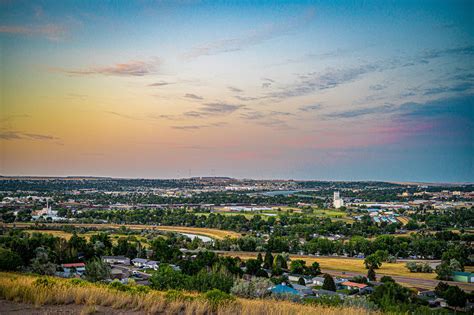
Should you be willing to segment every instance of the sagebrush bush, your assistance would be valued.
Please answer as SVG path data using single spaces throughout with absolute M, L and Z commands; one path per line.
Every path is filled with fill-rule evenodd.
M 225 306 L 235 302 L 235 297 L 218 289 L 214 289 L 204 293 L 204 297 L 210 305 L 213 310 L 215 310 L 219 307 Z

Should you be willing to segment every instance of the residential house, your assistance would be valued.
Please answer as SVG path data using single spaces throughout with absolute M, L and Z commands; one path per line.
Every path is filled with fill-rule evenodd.
M 288 294 L 292 295 L 299 296 L 299 292 L 295 289 L 289 286 L 284 283 L 283 283 L 281 284 L 280 284 L 270 288 L 271 293 L 275 295 L 284 295 Z
M 474 273 L 468 272 L 453 272 L 452 278 L 453 280 L 454 281 L 468 283 L 473 283 L 474 281 Z
M 135 259 L 131 259 L 133 260 L 131 261 L 134 266 L 139 267 L 139 268 L 144 266 L 146 265 L 148 261 L 147 259 L 139 258 L 133 258 Z
M 148 261 L 145 265 L 145 268 L 151 269 L 158 270 L 159 266 L 159 263 L 156 261 L 150 260 L 152 261 Z
M 124 256 L 102 256 L 102 261 L 108 264 L 117 264 L 130 265 L 130 259 Z
M 111 271 L 111 279 L 119 279 L 119 280 L 127 278 L 131 275 L 130 274 L 127 270 L 118 268 L 112 268 Z
M 366 288 L 367 286 L 367 284 L 363 284 L 349 281 L 344 281 L 346 282 L 341 283 L 341 286 L 345 289 L 351 290 L 355 290 L 359 291 Z
M 306 286 L 301 285 L 297 284 L 292 284 L 293 289 L 297 290 L 299 295 L 303 297 L 313 295 L 313 293 L 312 289 Z
M 313 285 L 316 286 L 322 286 L 324 282 L 325 278 L 323 277 L 313 277 L 312 280 Z
M 349 280 L 345 278 L 341 278 L 337 277 L 332 279 L 334 280 L 334 281 L 337 288 L 343 287 L 343 283 L 348 281 Z
M 320 289 L 314 291 L 315 297 L 332 296 L 337 296 L 341 298 L 345 298 L 347 295 L 343 293 L 327 290 Z
M 297 274 L 288 274 L 288 280 L 292 282 L 299 283 L 299 279 L 302 278 L 304 279 L 305 283 L 305 285 L 313 283 L 313 281 L 311 277 L 303 275 Z
M 85 263 L 79 262 L 81 263 L 72 263 L 62 264 L 61 267 L 62 267 L 64 271 L 62 275 L 62 276 L 67 277 L 74 277 L 79 276 L 79 277 L 83 275 L 85 271 Z

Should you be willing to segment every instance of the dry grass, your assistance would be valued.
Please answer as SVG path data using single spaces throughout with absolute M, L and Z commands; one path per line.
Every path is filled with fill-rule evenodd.
M 367 270 L 364 265 L 363 260 L 364 259 L 327 257 L 311 257 L 296 255 L 290 255 L 290 259 L 300 259 L 305 260 L 307 265 L 310 265 L 314 262 L 319 262 L 321 269 L 338 271 L 355 272 L 363 274 L 367 274 Z M 435 273 L 411 273 L 405 266 L 405 262 L 399 262 L 395 263 L 383 263 L 380 269 L 377 270 L 377 273 L 396 276 L 402 276 L 417 279 L 435 279 L 436 275 Z M 247 253 L 232 252 L 223 255 L 237 256 L 243 259 L 256 258 L 257 253 Z
M 401 216 L 400 216 L 398 217 L 397 218 L 398 222 L 399 221 L 404 225 L 405 225 L 409 222 L 409 218 Z
M 55 226 L 59 226 L 70 225 L 78 227 L 105 229 L 110 228 L 115 229 L 119 229 L 122 225 L 132 230 L 157 230 L 175 232 L 189 233 L 194 234 L 211 237 L 217 239 L 224 239 L 225 237 L 236 238 L 242 236 L 239 233 L 231 231 L 207 228 L 190 227 L 176 226 L 167 226 L 145 225 L 133 225 L 127 224 L 123 225 L 115 224 L 76 224 L 46 223 L 42 224 L 42 225 L 54 227 Z M 16 223 L 14 224 L 6 224 L 7 227 L 12 227 L 27 228 L 35 224 L 33 223 Z
M 49 234 L 51 235 L 69 240 L 73 234 L 71 233 L 59 230 L 41 230 L 37 229 L 39 230 L 23 230 L 26 232 L 30 234 L 37 233 Z M 129 235 L 123 234 L 111 233 L 109 235 L 113 244 L 116 245 L 119 239 L 123 237 L 128 237 Z M 79 233 L 76 235 L 83 237 L 87 240 L 88 240 L 94 235 L 99 233 L 97 232 L 88 232 L 86 233 Z M 147 246 L 147 242 L 146 238 L 136 235 L 132 235 L 130 236 L 135 236 L 136 239 L 140 242 L 142 246 Z
M 66 232 L 59 230 L 24 230 L 24 232 L 26 232 L 30 234 L 37 233 L 49 234 L 54 236 L 57 237 L 63 238 L 67 240 L 68 240 L 71 238 L 72 234 L 68 232 Z M 82 236 L 84 236 L 85 235 L 79 234 L 77 235 Z
M 167 301 L 163 292 L 153 291 L 146 293 L 137 293 L 123 292 L 111 289 L 104 285 L 97 285 L 88 283 L 74 286 L 70 280 L 55 278 L 50 278 L 42 285 L 37 282 L 38 276 L 10 273 L 0 273 L 0 298 L 21 303 L 29 303 L 37 306 L 46 305 L 66 305 L 70 304 L 85 305 L 82 313 L 87 314 L 93 313 L 97 306 L 111 307 L 115 309 L 140 311 L 146 314 L 191 314 L 195 315 L 202 314 L 243 314 L 247 315 L 254 314 L 284 315 L 295 314 L 321 314 L 325 315 L 348 314 L 360 315 L 368 313 L 365 309 L 312 306 L 283 301 L 239 299 L 234 303 L 224 305 L 213 311 L 207 301 L 191 293 L 186 295 L 195 299 Z

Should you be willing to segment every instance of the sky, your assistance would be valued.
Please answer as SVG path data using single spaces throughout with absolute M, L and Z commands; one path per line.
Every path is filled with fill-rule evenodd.
M 144 178 L 180 178 L 194 176 L 230 176 L 235 178 L 457 182 L 474 182 L 474 1 L 466 1 L 204 1 L 32 1 L 0 0 L 0 175 L 101 176 Z

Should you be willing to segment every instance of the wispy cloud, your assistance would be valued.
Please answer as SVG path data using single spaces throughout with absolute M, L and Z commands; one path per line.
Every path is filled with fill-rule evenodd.
M 236 111 L 240 109 L 246 107 L 243 105 L 229 104 L 221 102 L 216 102 L 214 103 L 206 103 L 196 111 L 190 111 L 183 113 L 184 116 L 198 118 L 203 118 L 211 116 L 226 115 L 231 114 Z
M 453 85 L 447 86 L 441 86 L 429 88 L 425 90 L 423 94 L 426 95 L 431 95 L 445 93 L 450 93 L 454 92 L 454 93 L 467 91 L 473 88 L 474 84 L 471 82 L 464 82 L 460 83 L 457 83 Z
M 243 90 L 232 86 L 229 86 L 228 89 L 232 92 L 236 93 L 240 93 L 244 91 Z
M 369 86 L 369 89 L 375 91 L 379 91 L 385 89 L 387 86 L 383 84 L 377 84 Z
M 134 60 L 124 63 L 120 63 L 109 66 L 104 66 L 92 67 L 84 69 L 71 69 L 51 68 L 52 71 L 62 72 L 71 75 L 84 75 L 82 76 L 91 75 L 118 76 L 144 76 L 156 73 L 158 69 L 160 62 L 158 58 L 153 59 L 148 61 Z
M 103 111 L 106 113 L 115 116 L 127 119 L 134 120 L 144 120 L 144 118 L 138 117 L 117 112 L 111 111 Z
M 168 82 L 160 81 L 162 82 L 157 82 L 149 84 L 148 86 L 153 87 L 157 87 L 169 85 L 174 83 Z
M 262 78 L 262 88 L 266 89 L 267 88 L 271 87 L 271 86 L 275 81 L 273 79 L 267 78 Z
M 34 37 L 36 36 L 45 38 L 52 41 L 58 41 L 64 39 L 67 34 L 67 27 L 57 24 L 45 24 L 43 25 L 30 26 L 10 25 L 0 25 L 0 33 L 15 35 L 18 35 Z
M 184 58 L 189 59 L 197 58 L 197 57 L 241 50 L 264 42 L 276 37 L 282 36 L 287 34 L 292 30 L 305 25 L 313 19 L 315 15 L 315 10 L 312 8 L 306 11 L 303 15 L 287 21 L 279 23 L 267 25 L 261 28 L 253 30 L 247 34 L 238 37 L 219 40 L 196 47 L 183 55 Z
M 253 122 L 255 124 L 262 126 L 269 127 L 280 130 L 283 130 L 294 129 L 287 124 L 289 123 L 282 118 L 286 117 L 293 116 L 295 115 L 293 113 L 277 111 L 261 112 L 263 111 L 249 111 L 240 115 L 240 118 L 249 122 Z
M 307 105 L 299 107 L 299 110 L 305 112 L 317 111 L 318 110 L 322 108 L 322 105 L 320 104 L 315 104 L 311 105 Z
M 60 140 L 59 138 L 54 136 L 42 134 L 32 133 L 28 132 L 12 131 L 1 131 L 0 134 L 0 139 L 3 140 L 28 140 L 35 141 L 33 140 L 44 141 L 55 141 Z
M 247 96 L 235 95 L 234 97 L 239 100 L 242 101 L 250 101 L 257 100 L 260 98 L 256 97 L 251 97 Z
M 316 72 L 304 73 L 298 75 L 298 81 L 294 84 L 282 87 L 278 90 L 267 94 L 268 98 L 283 99 L 305 95 L 318 91 L 334 88 L 343 84 L 354 81 L 365 74 L 382 69 L 378 64 L 368 64 L 350 68 L 334 69 L 329 69 L 322 73 Z
M 325 114 L 324 117 L 332 119 L 348 118 L 352 118 L 369 115 L 383 113 L 390 113 L 394 112 L 396 109 L 395 105 L 390 104 L 385 104 L 383 105 L 356 109 Z
M 205 128 L 216 127 L 220 127 L 226 125 L 226 123 L 224 122 L 216 122 L 214 123 L 205 124 L 197 125 L 189 125 L 175 126 L 171 126 L 171 128 L 179 130 L 191 131 L 192 130 L 197 130 Z
M 192 99 L 195 100 L 203 100 L 203 97 L 199 96 L 195 94 L 189 93 L 187 93 L 183 96 L 186 98 Z

